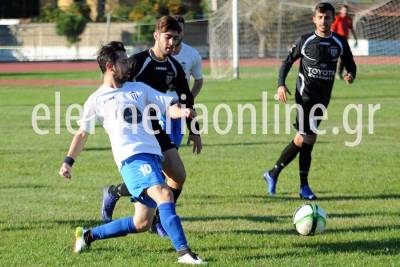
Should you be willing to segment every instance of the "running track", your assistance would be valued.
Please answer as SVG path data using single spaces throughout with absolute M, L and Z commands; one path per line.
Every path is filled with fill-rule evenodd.
M 96 61 L 83 61 L 81 62 L 24 62 L 0 63 L 0 78 L 2 73 L 18 73 L 41 72 L 51 72 L 74 71 L 84 71 L 97 70 L 98 68 Z M 34 85 L 38 86 L 51 85 L 79 86 L 94 85 L 98 85 L 99 81 L 93 80 L 81 80 L 77 81 L 69 80 L 48 80 L 26 79 L 19 80 L 7 79 L 0 79 L 0 86 L 1 85 Z M 355 60 L 357 64 L 381 65 L 390 64 L 395 64 L 400 65 L 400 57 L 356 57 Z M 279 66 L 281 61 L 274 59 L 242 59 L 240 62 L 240 66 L 247 67 L 247 66 L 262 67 L 268 67 Z M 204 67 L 209 67 L 209 61 L 204 59 L 203 64 Z

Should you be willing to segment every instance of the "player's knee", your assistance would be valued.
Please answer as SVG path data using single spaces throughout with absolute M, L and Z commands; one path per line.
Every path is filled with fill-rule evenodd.
M 160 197 L 159 195 L 160 201 L 161 202 L 174 202 L 174 197 L 172 192 L 169 187 L 164 187 L 160 192 Z
M 140 220 L 135 222 L 135 227 L 137 232 L 144 232 L 149 230 L 152 224 L 152 219 L 142 219 Z

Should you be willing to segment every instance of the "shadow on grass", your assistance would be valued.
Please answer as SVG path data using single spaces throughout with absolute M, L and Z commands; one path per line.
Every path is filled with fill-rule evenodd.
M 260 236 L 265 235 L 286 236 L 288 235 L 293 236 L 297 236 L 299 235 L 294 228 L 264 229 L 238 229 L 222 230 L 200 231 L 189 231 L 198 234 L 205 234 L 210 236 L 219 235 L 238 235 L 242 234 L 247 235 L 253 235 Z M 326 235 L 336 235 L 340 233 L 355 233 L 364 232 L 368 233 L 372 232 L 387 231 L 393 229 L 399 229 L 400 225 L 389 225 L 387 226 L 372 226 L 352 227 L 332 229 L 326 229 L 324 233 Z M 311 241 L 314 238 L 311 236 L 303 238 L 310 238 Z M 289 223 L 285 223 L 286 227 Z
M 0 185 L 0 190 L 5 189 L 37 189 L 48 188 L 48 186 L 39 184 L 12 184 L 8 185 Z
M 400 229 L 400 225 L 391 225 L 371 226 L 359 226 L 353 227 L 337 228 L 333 229 L 329 228 L 329 224 L 328 227 L 325 231 L 325 233 L 333 233 L 331 234 L 342 233 L 361 232 L 372 232 L 385 231 L 397 229 Z
M 30 231 L 36 229 L 48 229 L 57 228 L 61 225 L 63 225 L 67 226 L 72 229 L 76 227 L 83 226 L 87 227 L 96 226 L 104 224 L 102 221 L 98 220 L 87 220 L 81 219 L 83 220 L 58 220 L 50 221 L 52 220 L 40 221 L 27 221 L 23 223 L 17 223 L 4 228 L 0 229 L 0 232 L 19 231 Z
M 227 203 L 231 203 L 233 202 L 237 204 L 244 203 L 260 203 L 282 201 L 295 201 L 297 200 L 302 201 L 297 197 L 292 197 L 290 193 L 283 193 L 278 196 L 270 197 L 265 194 L 253 194 L 233 195 L 229 195 L 195 194 L 191 194 L 190 197 L 183 197 L 183 200 L 178 205 L 182 204 L 183 205 L 198 205 L 202 204 L 207 205 L 214 205 Z
M 361 213 L 354 212 L 356 213 L 330 213 L 328 214 L 328 218 L 351 218 L 368 217 L 372 217 L 379 216 L 383 217 L 388 216 L 395 216 L 399 214 L 400 213 L 392 212 L 371 212 Z
M 356 252 L 361 252 L 366 254 L 379 255 L 398 255 L 400 247 L 400 243 L 398 239 L 392 238 L 394 239 L 380 240 L 362 240 L 342 242 L 322 242 L 302 244 L 301 245 L 297 244 L 293 246 L 300 248 L 310 248 L 320 253 L 324 253 L 329 254 L 337 252 L 343 253 Z
M 190 197 L 183 198 L 182 205 L 199 205 L 197 204 L 212 205 L 221 204 L 234 202 L 239 204 L 242 203 L 254 203 L 267 202 L 288 201 L 307 202 L 307 200 L 303 200 L 296 196 L 294 196 L 293 192 L 284 192 L 272 197 L 265 194 L 249 194 L 237 195 L 195 194 L 191 194 Z M 377 195 L 335 195 L 337 196 L 329 195 L 319 195 L 317 202 L 332 201 L 340 201 L 363 200 L 381 200 L 396 199 L 400 199 L 400 194 L 379 194 Z M 383 215 L 386 213 L 382 213 Z
M 290 215 L 283 215 L 281 216 L 205 216 L 191 217 L 183 216 L 181 217 L 182 221 L 187 222 L 194 222 L 198 221 L 202 222 L 219 221 L 231 221 L 244 220 L 252 222 L 276 222 L 284 220 L 290 219 L 293 217 Z
M 358 200 L 379 200 L 396 199 L 400 199 L 400 194 L 380 194 L 376 195 L 347 195 L 327 196 L 321 196 L 317 199 L 320 201 L 339 201 Z

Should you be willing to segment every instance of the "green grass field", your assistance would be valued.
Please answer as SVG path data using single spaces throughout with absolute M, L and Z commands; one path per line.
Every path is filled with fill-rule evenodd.
M 309 183 L 320 199 L 316 202 L 328 212 L 327 230 L 322 234 L 310 237 L 302 237 L 296 234 L 291 222 L 293 211 L 305 201 L 298 199 L 297 159 L 281 173 L 277 197 L 267 197 L 262 172 L 271 166 L 294 134 L 286 135 L 282 126 L 280 134 L 274 134 L 273 122 L 276 69 L 260 68 L 243 69 L 240 81 L 218 81 L 206 80 L 203 91 L 196 102 L 207 105 L 209 112 L 209 133 L 203 136 L 204 149 L 200 156 L 192 155 L 190 147 L 183 146 L 180 151 L 187 170 L 187 184 L 177 207 L 191 246 L 213 266 L 400 266 L 400 260 L 400 119 L 399 66 L 360 66 L 358 79 L 353 86 L 346 86 L 343 81 L 336 81 L 333 98 L 329 110 L 329 119 L 320 126 L 329 133 L 320 137 L 314 151 Z M 40 87 L 32 85 L 20 87 L 0 86 L 0 204 L 0 266 L 175 266 L 176 255 L 167 239 L 161 239 L 152 234 L 131 235 L 127 237 L 100 241 L 93 244 L 91 250 L 80 255 L 71 254 L 75 227 L 101 225 L 99 214 L 102 186 L 122 181 L 112 158 L 108 138 L 100 127 L 92 137 L 74 166 L 74 178 L 70 181 L 60 178 L 57 173 L 72 137 L 66 130 L 64 119 L 67 107 L 75 102 L 82 105 L 94 87 Z M 342 116 L 345 106 L 352 103 L 363 104 L 362 117 L 363 123 L 361 144 L 354 147 L 345 146 L 345 141 L 352 142 L 357 136 L 343 132 Z M 99 79 L 98 72 L 58 73 L 0 74 L 0 79 L 80 79 Z M 213 109 L 220 103 L 227 103 L 233 111 L 233 128 L 227 135 L 218 135 L 213 128 Z M 244 134 L 237 134 L 238 104 L 253 104 L 257 109 L 257 134 L 250 134 L 250 113 L 245 113 Z M 40 103 L 48 105 L 51 112 L 51 120 L 38 122 L 40 128 L 49 130 L 49 135 L 38 135 L 33 131 L 31 119 L 33 107 Z M 268 91 L 268 134 L 261 133 L 261 93 Z M 61 134 L 55 134 L 55 91 L 61 93 Z M 128 199 L 120 199 L 114 217 L 127 216 L 135 212 Z M 375 113 L 374 134 L 368 134 L 368 104 L 380 104 L 382 108 Z M 226 115 L 222 110 L 220 114 L 221 128 L 225 128 Z M 356 116 L 354 111 L 350 117 L 350 125 L 354 128 Z M 294 85 L 295 69 L 293 69 L 288 84 Z M 340 127 L 339 135 L 332 134 L 331 127 Z M 281 107 L 281 121 L 283 126 L 283 107 Z

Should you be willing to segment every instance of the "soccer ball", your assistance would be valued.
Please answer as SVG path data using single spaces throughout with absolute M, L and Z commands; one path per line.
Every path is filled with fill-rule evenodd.
M 324 231 L 326 224 L 327 213 L 320 207 L 316 204 L 304 204 L 295 211 L 293 217 L 293 223 L 298 233 L 305 236 L 309 235 L 313 235 L 317 233 L 321 233 Z

